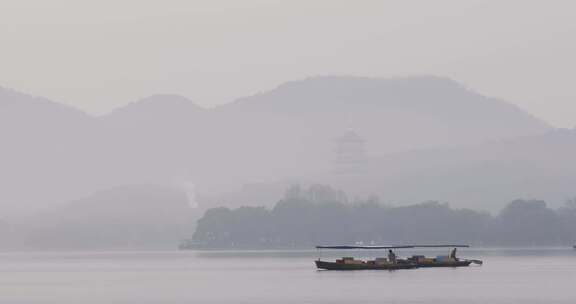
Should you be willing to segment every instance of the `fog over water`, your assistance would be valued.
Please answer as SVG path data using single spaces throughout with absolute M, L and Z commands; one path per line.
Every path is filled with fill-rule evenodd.
M 0 233 L 6 240 L 0 247 L 8 249 L 171 249 L 178 246 L 179 240 L 193 235 L 196 222 L 211 208 L 251 206 L 273 208 L 292 185 L 325 185 L 346 194 L 349 200 L 335 200 L 349 205 L 358 201 L 375 201 L 384 206 L 407 206 L 429 201 L 448 203 L 451 207 L 495 214 L 517 199 L 541 201 L 542 210 L 565 208 L 567 218 L 572 218 L 575 197 L 576 129 L 559 129 L 504 100 L 488 97 L 451 79 L 434 76 L 417 76 L 401 78 L 322 76 L 287 82 L 266 92 L 245 97 L 213 109 L 203 109 L 184 97 L 176 95 L 154 95 L 102 116 L 92 116 L 50 100 L 35 97 L 13 90 L 0 88 L 0 132 L 3 148 L 0 152 Z M 571 237 L 553 236 L 551 244 L 574 241 Z
M 0 302 L 5 303 L 25 304 L 120 303 L 220 303 L 368 303 L 382 302 L 405 303 L 574 303 L 576 296 L 572 291 L 576 273 L 576 252 L 564 249 L 518 249 L 514 250 L 496 249 L 466 249 L 459 255 L 470 258 L 484 258 L 485 264 L 480 267 L 406 270 L 400 271 L 367 271 L 345 272 L 316 271 L 312 261 L 318 257 L 315 251 L 201 252 L 128 252 L 56 253 L 0 254 Z M 400 254 L 421 253 L 431 255 L 446 253 L 440 251 L 405 252 L 401 250 Z M 322 258 L 327 259 L 351 252 L 324 253 Z M 379 252 L 355 252 L 357 256 L 378 256 Z

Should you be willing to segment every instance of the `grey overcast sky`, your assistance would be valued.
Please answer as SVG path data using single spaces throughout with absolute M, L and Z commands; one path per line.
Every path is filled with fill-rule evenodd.
M 243 0 L 176 1 L 68 0 L 0 0 L 0 85 L 63 102 L 93 113 L 102 113 L 151 94 L 174 93 L 185 95 L 200 105 L 211 106 L 231 101 L 235 98 L 270 89 L 283 82 L 317 75 L 400 76 L 432 74 L 450 77 L 486 95 L 499 97 L 516 104 L 559 127 L 576 126 L 576 1 L 509 1 L 505 0 L 483 1 L 435 1 L 289 0 L 285 1 Z

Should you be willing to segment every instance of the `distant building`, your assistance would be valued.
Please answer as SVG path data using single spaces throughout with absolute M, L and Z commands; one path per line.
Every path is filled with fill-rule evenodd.
M 335 146 L 334 171 L 335 174 L 353 174 L 361 172 L 363 164 L 365 160 L 365 154 L 364 139 L 351 129 L 348 129 L 344 134 L 334 139 Z

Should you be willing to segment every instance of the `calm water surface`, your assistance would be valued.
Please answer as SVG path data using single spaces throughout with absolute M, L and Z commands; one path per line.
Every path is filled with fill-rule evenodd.
M 370 271 L 336 272 L 315 270 L 313 262 L 318 256 L 315 251 L 284 251 L 234 252 L 230 251 L 196 252 L 118 252 L 0 253 L 0 304 L 39 303 L 77 304 L 84 303 L 445 303 L 576 303 L 576 250 L 558 249 L 510 249 L 462 250 L 461 255 L 485 260 L 484 266 L 452 269 L 421 269 L 394 271 Z M 323 252 L 323 259 L 352 254 L 337 252 Z M 400 251 L 401 254 L 425 253 L 430 255 L 445 254 L 444 252 Z M 385 252 L 354 252 L 355 256 L 376 256 Z

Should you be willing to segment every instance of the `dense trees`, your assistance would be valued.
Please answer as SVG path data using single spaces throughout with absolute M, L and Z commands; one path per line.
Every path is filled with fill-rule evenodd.
M 431 243 L 471 243 L 477 245 L 515 246 L 552 245 L 571 244 L 576 236 L 576 201 L 569 201 L 565 207 L 555 210 L 548 208 L 545 202 L 533 200 L 517 200 L 510 203 L 496 217 L 487 213 L 465 209 L 453 209 L 447 204 L 432 201 L 410 206 L 394 207 L 381 204 L 376 198 L 354 201 L 349 201 L 344 193 L 321 185 L 314 185 L 306 190 L 296 186 L 290 188 L 283 199 L 277 203 L 272 210 L 260 207 L 244 207 L 233 210 L 225 208 L 209 209 L 199 222 L 192 241 L 199 246 L 225 248 L 308 247 L 318 244 L 351 244 L 355 243 L 372 244 Z
M 546 203 L 543 201 L 531 200 L 533 201 L 519 200 L 515 200 L 510 203 L 503 209 L 495 220 L 495 224 L 492 229 L 490 236 L 492 240 L 502 245 L 553 245 L 561 243 L 564 233 L 558 212 L 546 207 Z

